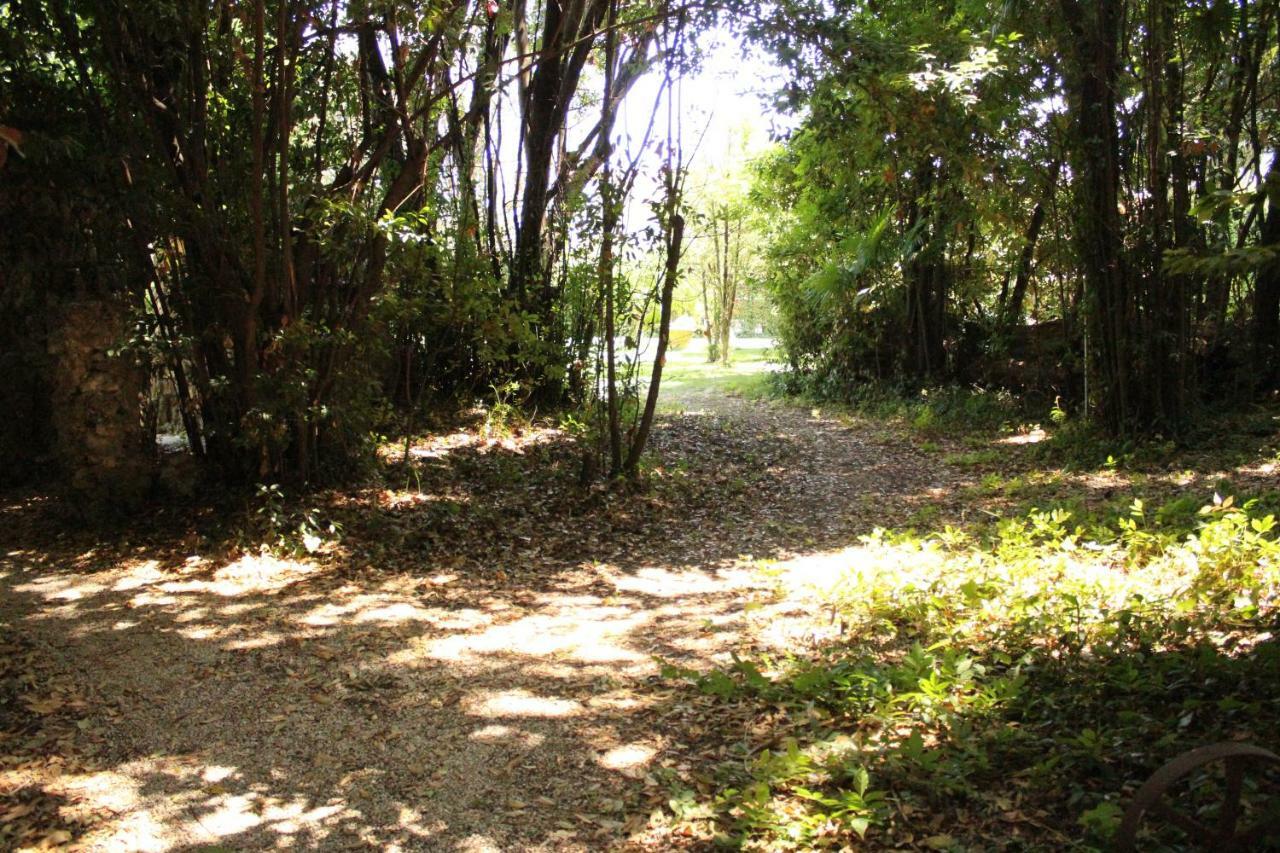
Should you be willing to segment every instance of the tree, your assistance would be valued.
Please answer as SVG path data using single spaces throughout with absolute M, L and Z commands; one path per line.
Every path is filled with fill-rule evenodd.
M 748 197 L 752 151 L 759 147 L 751 127 L 744 125 L 736 130 L 714 162 L 692 176 L 693 187 L 690 202 L 697 225 L 697 234 L 690 255 L 688 280 L 697 282 L 697 296 L 703 315 L 703 326 L 708 343 L 708 361 L 729 364 L 733 324 L 740 301 L 745 294 L 757 285 L 759 254 L 750 247 L 760 233 Z
M 769 277 L 782 314 L 781 338 L 796 382 L 838 394 L 861 380 L 925 383 L 963 381 L 1038 389 L 1083 409 L 1084 386 L 1092 388 L 1091 415 L 1114 434 L 1178 433 L 1207 398 L 1273 387 L 1271 338 L 1275 308 L 1271 220 L 1266 177 L 1277 116 L 1258 95 L 1276 78 L 1276 6 L 1252 1 L 1191 6 L 1160 0 L 1118 0 L 1039 7 L 983 2 L 878 5 L 873 12 L 853 5 L 790 0 L 745 17 L 747 30 L 794 73 L 783 97 L 805 116 L 780 152 L 763 167 L 754 193 L 770 212 Z M 1026 346 L 1052 329 L 1062 343 L 1048 348 Z M 1051 369 L 1030 370 L 1029 361 L 1049 359 Z
M 598 227 L 570 236 L 570 226 L 610 148 L 608 115 L 655 60 L 658 23 L 685 27 L 688 19 L 665 4 L 602 0 L 527 2 L 345 5 L 334 1 L 222 3 L 164 0 L 138 4 L 91 0 L 64 5 L 32 0 L 5 7 L 1 65 L 6 92 L 46 91 L 58 120 L 30 115 L 36 141 L 68 140 L 66 145 L 39 145 L 41 163 L 23 164 L 15 183 L 44 170 L 67 197 L 102 187 L 101 222 L 62 218 L 56 232 L 63 243 L 100 239 L 122 266 L 122 288 L 147 332 L 138 342 L 161 353 L 180 393 L 191 448 L 229 480 L 308 480 L 339 473 L 367 454 L 369 437 L 383 415 L 383 396 L 412 407 L 429 385 L 433 398 L 519 378 L 533 391 L 563 402 L 570 365 L 582 342 L 569 337 L 595 309 L 564 288 L 576 251 L 600 238 Z M 584 75 L 607 51 L 612 77 L 601 122 L 581 135 L 570 119 Z M 515 111 L 519 168 L 503 165 L 502 124 Z M 8 95 L 2 103 L 7 121 L 29 118 Z M 73 129 L 76 114 L 90 117 L 90 129 Z

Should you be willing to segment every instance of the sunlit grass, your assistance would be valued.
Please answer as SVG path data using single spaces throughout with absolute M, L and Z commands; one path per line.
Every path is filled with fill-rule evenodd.
M 708 362 L 706 342 L 696 338 L 685 349 L 669 351 L 662 379 L 661 410 L 668 412 L 685 410 L 698 407 L 710 397 L 726 395 L 754 399 L 766 396 L 769 391 L 769 375 L 774 369 L 769 341 L 764 339 L 746 339 L 735 343 L 728 364 Z

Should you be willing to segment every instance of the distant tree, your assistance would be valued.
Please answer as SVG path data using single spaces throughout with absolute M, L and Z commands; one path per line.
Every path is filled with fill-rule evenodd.
M 759 250 L 760 227 L 749 200 L 752 134 L 748 127 L 738 129 L 728 142 L 727 151 L 691 175 L 690 205 L 696 226 L 696 234 L 686 266 L 690 269 L 689 286 L 697 285 L 697 299 L 701 307 L 704 332 L 708 342 L 708 362 L 730 362 L 733 324 L 741 301 L 749 291 L 759 287 L 759 272 L 762 256 Z

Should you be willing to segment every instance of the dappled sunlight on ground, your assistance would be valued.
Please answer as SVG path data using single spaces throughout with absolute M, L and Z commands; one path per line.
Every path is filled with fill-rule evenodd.
M 517 431 L 509 434 L 505 425 L 496 425 L 487 428 L 464 430 L 431 436 L 427 439 L 414 441 L 409 449 L 410 458 L 419 461 L 445 461 L 460 451 L 472 451 L 482 454 L 492 452 L 506 452 L 520 455 L 532 448 L 552 443 L 561 439 L 562 433 L 556 428 L 521 425 Z M 383 459 L 390 462 L 402 462 L 404 458 L 404 447 L 393 442 L 383 446 L 379 451 Z M 399 493 L 388 489 L 387 494 L 389 500 Z
M 1267 477 L 1274 476 L 1280 472 L 1280 464 L 1275 460 L 1270 460 L 1254 464 L 1242 466 L 1238 469 L 1240 473 L 1255 477 Z
M 656 754 L 656 749 L 651 746 L 644 744 L 633 743 L 615 747 L 605 752 L 599 759 L 600 764 L 609 769 L 632 774 L 639 772 L 650 763 Z
M 1036 428 L 1031 430 L 1004 437 L 996 440 L 997 444 L 1017 446 L 1037 444 L 1045 440 L 1049 436 L 1042 428 Z
M 510 850 L 523 814 L 492 791 L 533 773 L 520 788 L 569 812 L 595 814 L 617 800 L 614 785 L 637 777 L 661 748 L 661 738 L 636 739 L 621 733 L 653 702 L 622 681 L 654 676 L 654 653 L 712 654 L 720 644 L 707 642 L 702 623 L 736 608 L 745 574 L 727 583 L 720 571 L 654 566 L 635 572 L 599 562 L 578 570 L 579 579 L 516 597 L 473 589 L 463 572 L 360 584 L 343 579 L 325 559 L 246 554 L 234 557 L 125 560 L 88 573 L 50 572 L 23 564 L 18 551 L 3 573 L 28 629 L 46 623 L 71 659 L 94 660 L 93 682 L 109 703 L 86 707 L 86 730 L 110 731 L 95 771 L 41 779 L 94 806 L 98 828 L 84 839 L 91 844 L 160 851 L 200 844 L 407 847 Z M 571 820 L 547 831 L 553 849 L 595 849 L 588 840 L 601 827 Z M 492 824 L 490 831 L 459 836 L 460 829 Z M 31 782 L 11 775 L 0 779 L 6 787 Z M 708 606 L 690 613 L 685 608 L 697 600 Z
M 576 489 L 576 450 L 560 432 L 538 428 L 487 437 L 475 430 L 412 442 L 415 471 L 404 473 L 395 447 L 387 448 L 388 481 L 410 485 L 335 496 L 321 516 L 336 515 L 344 530 L 312 552 L 233 548 L 224 537 L 179 531 L 151 545 L 41 539 L 39 503 L 16 501 L 0 562 L 5 601 L 0 618 L 38 640 L 40 657 L 71 683 L 93 686 L 93 697 L 57 706 L 88 755 L 81 770 L 38 783 L 93 806 L 88 842 L 168 851 L 210 843 L 244 847 L 599 850 L 617 846 L 646 822 L 656 790 L 640 782 L 668 749 L 661 662 L 704 668 L 757 641 L 751 632 L 767 601 L 773 628 L 798 637 L 815 621 L 805 598 L 780 601 L 763 564 L 850 543 L 865 526 L 844 495 L 893 492 L 908 501 L 926 500 L 938 476 L 921 465 L 885 484 L 878 450 L 854 440 L 840 421 L 738 400 L 729 409 L 661 421 L 654 447 L 664 466 L 647 493 Z M 724 401 L 724 389 L 694 391 Z
M 582 706 L 574 701 L 533 695 L 523 690 L 510 690 L 498 692 L 492 692 L 464 701 L 463 706 L 466 712 L 474 716 L 485 717 L 561 717 L 578 716 L 582 711 Z
M 913 538 L 903 542 L 872 541 L 836 551 L 803 556 L 771 566 L 768 572 L 784 590 L 780 606 L 790 606 L 805 601 L 831 603 L 867 594 L 868 589 L 891 593 L 896 590 L 927 590 L 944 576 L 946 568 L 957 558 L 936 541 Z M 1188 564 L 1182 572 L 1171 572 L 1167 564 L 1141 571 L 1126 566 L 1117 548 L 1085 543 L 1083 553 L 1068 548 L 1043 563 L 1043 573 L 1012 575 L 993 567 L 989 576 L 1009 585 L 1016 594 L 1051 593 L 1054 581 L 1065 580 L 1098 588 L 1118 607 L 1136 593 L 1152 596 L 1170 596 L 1186 586 L 1197 567 Z M 1113 560 L 1097 559 L 1099 553 L 1106 557 L 1108 552 L 1116 554 Z
M 473 659 L 497 652 L 509 650 L 514 654 L 536 657 L 549 656 L 589 663 L 617 663 L 644 660 L 643 656 L 625 647 L 626 641 L 637 628 L 649 621 L 644 615 L 622 607 L 606 607 L 570 603 L 568 611 L 558 609 L 549 613 L 541 613 L 490 627 L 477 634 L 452 636 L 429 644 L 424 650 L 426 655 L 443 660 Z
M 744 570 L 718 571 L 713 572 L 697 569 L 674 570 L 650 566 L 631 573 L 620 574 L 611 579 L 617 590 L 662 598 L 679 598 L 685 596 L 719 592 L 735 585 L 750 586 L 758 581 L 754 575 Z
M 352 593 L 337 601 L 330 600 L 321 602 L 297 620 L 302 624 L 317 627 L 327 627 L 341 625 L 378 623 L 399 624 L 430 621 L 432 617 L 428 609 L 407 601 L 390 601 L 383 595 Z
M 849 631 L 830 602 L 937 586 L 943 596 L 960 594 L 946 568 L 964 548 L 940 533 L 963 522 L 974 501 L 996 509 L 1068 486 L 1100 499 L 1131 484 L 1132 476 L 1107 470 L 987 482 L 983 471 L 838 414 L 749 402 L 720 380 L 762 374 L 763 356 L 699 379 L 700 365 L 675 365 L 666 405 L 680 412 L 657 423 L 653 472 L 646 490 L 576 486 L 578 450 L 561 432 L 537 427 L 486 436 L 478 429 L 413 441 L 411 471 L 401 468 L 402 448 L 386 448 L 385 482 L 366 490 L 316 497 L 316 512 L 342 529 L 317 550 L 245 547 L 239 531 L 184 529 L 98 541 L 87 530 L 49 536 L 48 501 L 9 498 L 0 516 L 0 627 L 22 639 L 33 674 L 13 689 L 30 727 L 62 725 L 60 739 L 37 743 L 41 760 L 0 765 L 0 791 L 41 790 L 102 849 L 187 850 L 214 843 L 237 849 L 598 850 L 625 847 L 668 796 L 653 774 L 686 774 L 672 755 L 689 736 L 670 704 L 676 689 L 659 676 L 667 663 L 701 672 L 749 651 L 803 652 Z M 1103 600 L 1121 602 L 1138 589 L 1165 591 L 1195 570 L 1192 565 L 1132 573 L 1108 552 L 1062 547 L 1034 571 L 1003 580 L 1015 591 L 1066 580 L 1104 590 Z M 1168 470 L 1147 479 L 1201 488 L 1206 476 Z M 919 525 L 915 539 L 874 535 L 876 527 Z M 1252 475 L 1272 476 L 1275 463 L 1260 463 Z
M 471 740 L 496 743 L 514 742 L 526 749 L 538 747 L 545 741 L 545 736 L 513 728 L 507 725 L 493 724 L 478 728 L 468 736 Z

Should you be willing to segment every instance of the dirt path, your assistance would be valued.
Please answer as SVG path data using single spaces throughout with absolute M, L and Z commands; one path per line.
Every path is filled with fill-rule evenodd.
M 323 510 L 344 524 L 342 542 L 314 558 L 286 559 L 220 547 L 218 519 L 197 519 L 186 532 L 126 535 L 105 544 L 72 529 L 53 540 L 45 502 L 12 499 L 0 514 L 0 622 L 10 666 L 0 696 L 9 762 L 0 765 L 0 802 L 31 804 L 27 821 L 49 812 L 92 850 L 220 849 L 595 850 L 639 845 L 655 789 L 654 770 L 668 763 L 681 732 L 655 657 L 700 667 L 744 644 L 798 642 L 817 625 L 800 598 L 783 596 L 759 570 L 762 559 L 822 574 L 859 535 L 956 485 L 954 476 L 898 439 L 792 407 L 737 399 L 703 389 L 681 401 L 656 430 L 653 488 L 641 496 L 574 488 L 576 451 L 555 432 L 530 431 L 498 442 L 462 432 L 415 447 L 422 474 L 413 489 L 327 496 Z M 173 531 L 173 518 L 161 513 L 153 527 Z

